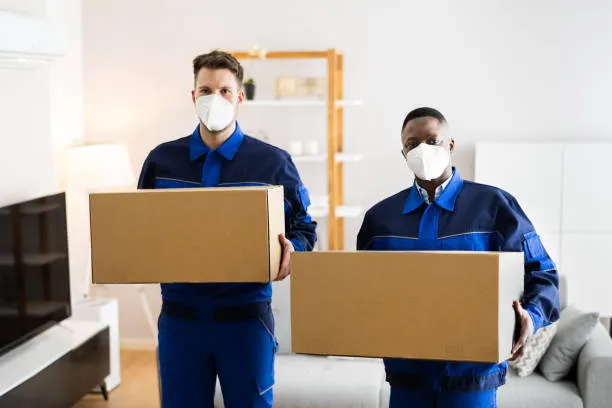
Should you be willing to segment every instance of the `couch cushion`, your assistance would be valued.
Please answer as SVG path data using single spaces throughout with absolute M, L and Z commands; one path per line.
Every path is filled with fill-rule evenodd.
M 349 360 L 315 356 L 289 355 L 278 355 L 276 361 L 276 383 L 274 387 L 274 408 L 281 408 L 351 408 L 378 408 L 383 384 L 385 380 L 384 366 L 381 360 Z M 215 400 L 215 408 L 223 408 L 223 403 L 219 385 L 217 381 L 217 394 Z
M 595 312 L 591 313 L 584 313 L 571 305 L 562 311 L 558 324 L 558 330 L 549 347 L 541 360 L 540 369 L 546 378 L 551 381 L 558 381 L 564 378 L 569 372 L 575 363 L 580 351 L 589 338 L 591 333 L 599 320 L 599 314 Z
M 539 330 L 532 336 L 528 340 L 524 347 L 524 354 L 518 359 L 509 363 L 512 368 L 516 369 L 520 377 L 524 377 L 532 374 L 535 370 L 547 350 L 555 335 L 557 330 L 557 322 L 552 324 Z
M 535 373 L 527 377 L 519 377 L 513 370 L 509 370 L 507 378 L 507 383 L 499 389 L 498 396 L 498 402 L 499 408 L 583 408 L 583 403 L 575 383 L 563 381 L 564 382 L 549 382 L 541 374 Z

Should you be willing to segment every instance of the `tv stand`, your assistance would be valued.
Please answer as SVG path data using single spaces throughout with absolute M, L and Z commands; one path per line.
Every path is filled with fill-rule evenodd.
M 100 388 L 103 399 L 109 399 L 105 379 L 110 373 L 109 327 L 99 322 L 81 321 L 69 318 L 0 356 L 0 408 L 19 408 L 26 407 L 49 408 L 69 408 L 73 406 L 94 388 Z

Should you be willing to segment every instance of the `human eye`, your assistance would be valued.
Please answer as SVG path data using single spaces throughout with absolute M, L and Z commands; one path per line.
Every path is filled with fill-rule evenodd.
M 408 141 L 405 146 L 407 150 L 411 150 L 415 148 L 419 145 L 419 142 L 417 141 Z

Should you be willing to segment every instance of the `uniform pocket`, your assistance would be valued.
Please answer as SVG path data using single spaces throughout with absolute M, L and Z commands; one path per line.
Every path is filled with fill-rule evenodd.
M 259 376 L 256 380 L 257 386 L 257 390 L 260 396 L 263 396 L 265 400 L 269 400 L 271 403 L 273 394 L 273 390 L 275 383 L 274 372 L 273 370 L 269 372 Z
M 524 235 L 524 249 L 527 255 L 529 260 L 540 260 L 548 257 L 548 256 L 539 236 L 536 232 L 531 232 Z
M 278 346 L 278 343 L 275 334 L 275 323 L 273 314 L 271 310 L 259 316 L 258 315 L 258 320 L 270 337 L 273 343 L 273 350 L 275 353 Z
M 300 185 L 298 188 L 298 196 L 301 203 L 304 209 L 306 209 L 311 205 L 311 201 L 308 189 L 304 185 Z
M 259 372 L 256 379 L 257 390 L 262 399 L 263 403 L 272 406 L 273 392 L 273 388 L 275 383 L 274 366 L 274 362 L 278 344 L 275 335 L 275 323 L 273 314 L 271 309 L 257 317 L 258 322 L 269 338 L 272 349 L 264 350 L 265 355 L 264 359 L 269 365 Z

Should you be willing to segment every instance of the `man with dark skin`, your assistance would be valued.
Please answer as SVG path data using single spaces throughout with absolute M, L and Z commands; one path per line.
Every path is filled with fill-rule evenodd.
M 525 261 L 525 290 L 521 298 L 514 301 L 513 306 L 518 318 L 518 334 L 511 352 L 511 359 L 519 358 L 529 337 L 539 329 L 557 320 L 559 316 L 558 276 L 555 265 L 544 248 L 533 226 L 515 199 L 508 193 L 497 188 L 463 180 L 451 162 L 455 144 L 451 137 L 446 119 L 439 111 L 431 108 L 418 108 L 409 113 L 403 122 L 401 135 L 403 156 L 415 176 L 413 186 L 379 202 L 366 213 L 357 241 L 357 250 L 391 250 L 398 251 L 427 250 L 492 251 L 524 252 Z M 416 360 L 411 359 L 385 359 L 387 379 L 391 386 L 390 407 L 439 408 L 483 408 L 496 407 L 496 390 L 504 384 L 508 363 L 494 364 Z

